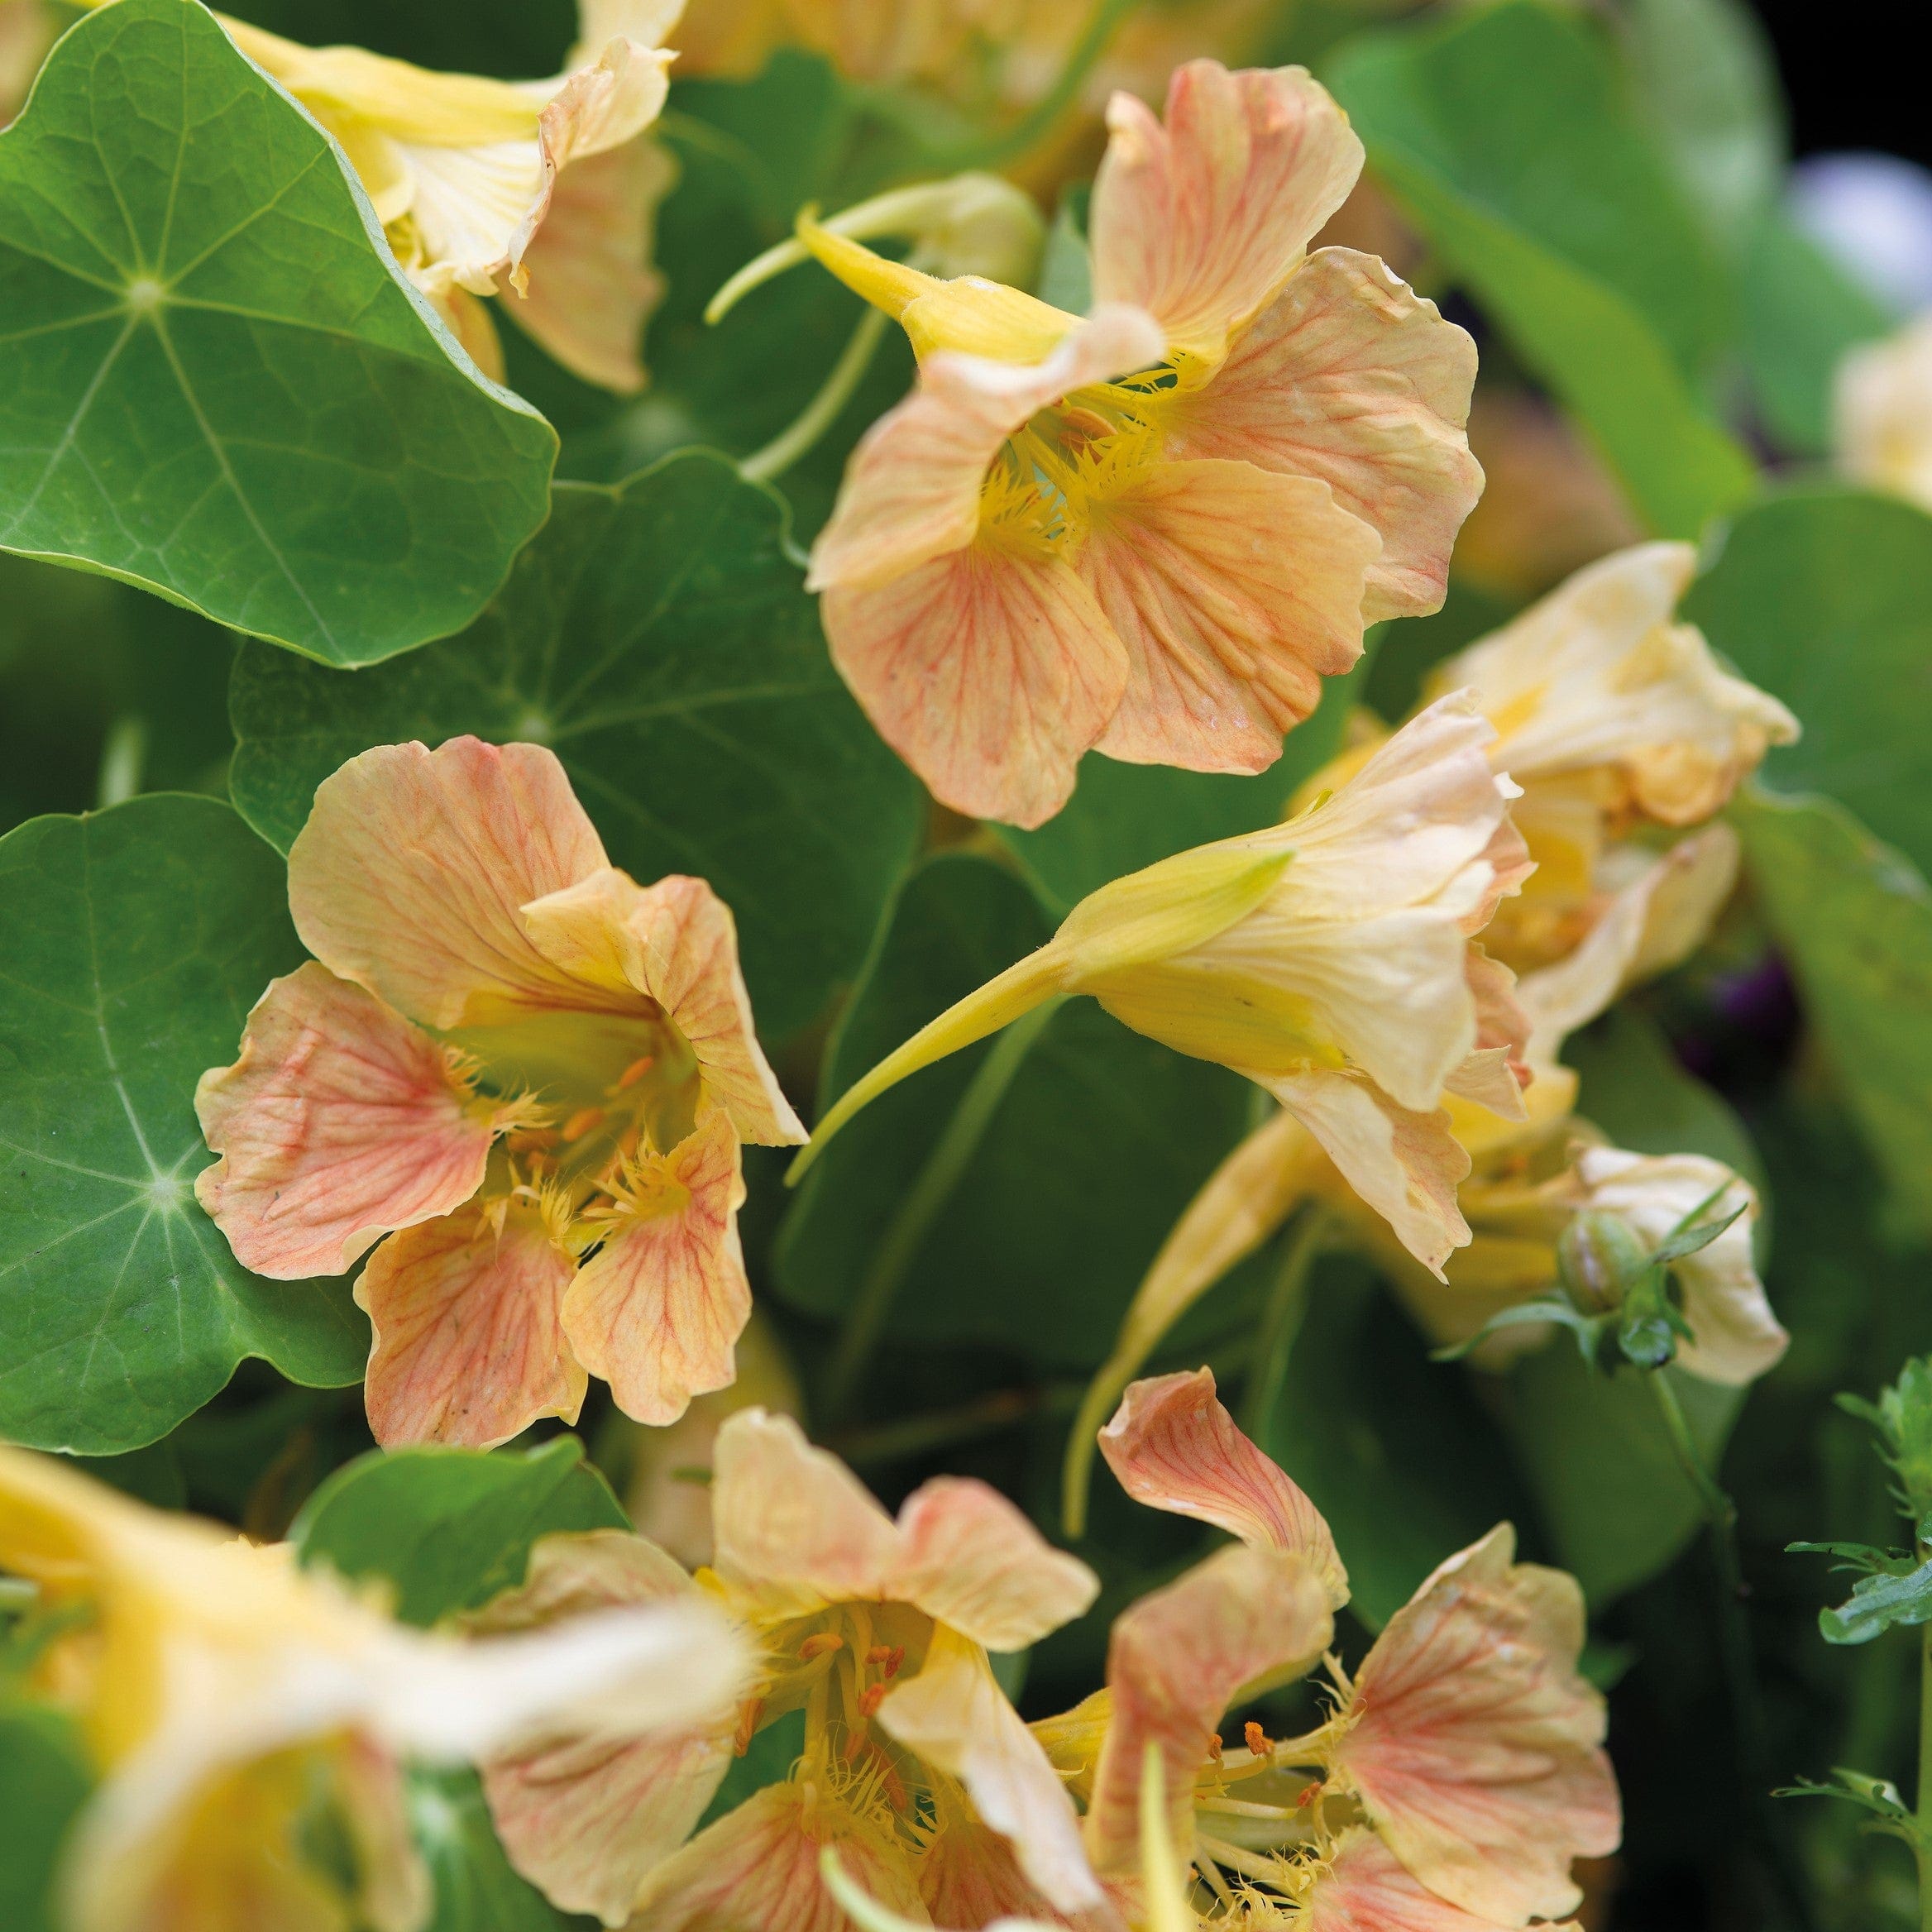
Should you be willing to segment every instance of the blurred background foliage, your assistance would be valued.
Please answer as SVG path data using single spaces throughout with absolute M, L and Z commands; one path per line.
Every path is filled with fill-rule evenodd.
M 1705 566 L 1686 610 L 1724 656 L 1798 713 L 1802 743 L 1776 753 L 1734 815 L 1750 862 L 1714 943 L 1572 1041 L 1585 1112 L 1622 1146 L 1732 1161 L 1762 1185 L 1775 1308 L 1795 1337 L 1778 1369 L 1742 1399 L 1687 1380 L 1682 1386 L 1739 1507 L 1758 1662 L 1780 1778 L 1842 1763 L 1910 1783 L 1916 1705 L 1909 1635 L 1829 1650 L 1816 1615 L 1842 1591 L 1787 1542 L 1886 1539 L 1885 1473 L 1835 1404 L 1932 1345 L 1932 516 L 1834 472 L 1833 371 L 1844 350 L 1893 329 L 1932 286 L 1932 234 L 1912 265 L 1850 244 L 1820 213 L 1815 157 L 1875 146 L 1916 160 L 1925 122 L 1897 84 L 1904 55 L 1854 12 L 1738 0 L 1152 0 L 1107 14 L 1117 30 L 1069 110 L 840 74 L 820 53 L 783 47 L 746 74 L 681 76 L 660 132 L 678 182 L 660 213 L 650 388 L 620 399 L 571 377 L 506 328 L 509 384 L 548 416 L 562 438 L 558 476 L 612 485 L 698 445 L 743 457 L 806 406 L 845 347 L 858 301 L 816 273 L 780 277 L 705 326 L 709 296 L 802 204 L 968 165 L 1008 166 L 1060 210 L 1045 273 L 1078 283 L 1081 198 L 1108 81 L 1208 52 L 1311 65 L 1350 109 L 1370 175 L 1330 236 L 1380 253 L 1476 335 L 1483 354 L 1471 436 L 1489 491 L 1463 535 L 1448 603 L 1438 615 L 1385 626 L 1272 771 L 1252 780 L 1089 763 L 1068 810 L 1032 834 L 976 828 L 927 811 L 825 672 L 808 730 L 797 710 L 734 729 L 724 773 L 712 750 L 642 734 L 569 755 L 615 854 L 643 872 L 706 870 L 737 907 L 763 1028 L 789 1088 L 835 1092 L 911 1027 L 1037 942 L 1080 894 L 1121 872 L 1203 839 L 1262 824 L 1340 743 L 1351 702 L 1389 719 L 1412 704 L 1428 667 L 1571 569 L 1644 533 L 1699 540 Z M 794 1198 L 753 1149 L 744 1231 L 761 1322 L 738 1397 L 795 1405 L 889 1502 L 941 1469 L 986 1476 L 1054 1522 L 1061 1443 L 1084 1380 L 1167 1227 L 1252 1123 L 1254 1096 L 1218 1069 L 1164 1053 L 1088 1005 L 955 1057 L 863 1117 Z M 1624 1851 L 1590 1878 L 1591 1927 L 1849 1931 L 1917 1922 L 1909 1859 L 1844 1807 L 1790 1804 L 1781 1815 L 1805 1900 L 1771 1881 L 1746 1827 L 1695 1499 L 1632 1384 L 1596 1383 L 1552 1348 L 1499 1379 L 1432 1365 L 1409 1319 L 1365 1264 L 1330 1257 L 1290 1353 L 1266 1442 L 1333 1522 L 1358 1586 L 1348 1649 L 1444 1557 L 1504 1515 L 1519 1523 L 1527 1552 L 1577 1571 L 1595 1614 L 1590 1667 L 1611 1692 L 1612 1744 L 1629 1811 Z M 284 849 L 311 788 L 341 755 L 389 737 L 514 734 L 542 696 L 505 677 L 485 705 L 465 667 L 493 650 L 514 664 L 520 623 L 715 678 L 763 676 L 781 649 L 824 662 L 787 550 L 810 540 L 854 438 L 905 390 L 911 359 L 895 337 L 811 454 L 782 477 L 778 509 L 710 459 L 684 457 L 617 494 L 568 495 L 476 629 L 379 672 L 340 673 L 299 662 L 104 577 L 0 557 L 0 828 L 164 790 L 229 796 Z M 300 1388 L 248 1360 L 221 1394 L 162 1437 L 93 1466 L 148 1499 L 216 1514 L 258 1536 L 294 1527 L 308 1559 L 381 1571 L 418 1621 L 517 1575 L 531 1537 L 619 1518 L 614 1494 L 677 1547 L 706 1404 L 661 1441 L 625 1423 L 594 1392 L 580 1435 L 518 1455 L 356 1461 L 370 1446 L 356 1389 Z M 568 0 L 239 0 L 235 11 L 315 43 L 348 41 L 438 67 L 525 76 L 555 70 L 573 31 Z M 548 561 L 581 519 L 591 543 L 643 546 L 629 562 L 640 580 L 664 567 L 624 505 L 720 498 L 717 518 L 687 538 L 738 600 L 664 634 L 572 600 Z M 1027 1659 L 1030 1714 L 1059 1708 L 1093 1688 L 1113 1609 L 1192 1558 L 1199 1533 L 1100 1486 L 1082 1553 L 1107 1593 L 1093 1614 Z M 418 1823 L 438 1849 L 439 1929 L 543 1929 L 566 1923 L 508 1871 L 461 1777 L 423 1780 Z M 1157 1365 L 1246 1371 L 1279 1247 L 1265 1250 L 1204 1301 Z M 72 1754 L 37 1718 L 7 1717 L 0 1817 L 76 1802 Z M 65 16 L 0 0 L 0 112 Z M 653 810 L 670 784 L 714 842 L 696 860 L 653 840 Z M 35 1924 L 31 1872 L 0 1871 L 0 1920 Z M 741 768 L 768 787 L 756 821 L 731 820 Z M 806 813 L 824 820 L 812 858 L 774 844 Z

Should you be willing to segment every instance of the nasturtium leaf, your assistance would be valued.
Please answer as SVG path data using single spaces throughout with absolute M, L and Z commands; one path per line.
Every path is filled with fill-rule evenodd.
M 1764 913 L 1797 979 L 1804 1004 L 1906 1224 L 1920 1233 L 1932 1227 L 1932 890 L 1906 860 L 1877 841 L 1842 806 L 1824 798 L 1784 799 L 1755 791 L 1733 801 L 1732 818 L 1743 838 L 1748 875 Z
M 93 1787 L 93 1778 L 71 1720 L 51 1710 L 22 1702 L 0 1704 L 0 1924 L 9 1932 L 55 1932 L 60 1923 L 53 1897 L 56 1873 L 67 1832 Z
M 1249 1121 L 1249 1089 L 1237 1077 L 1131 1034 L 1087 999 L 1077 999 L 928 1069 L 884 1096 L 847 1126 L 806 1179 L 782 1227 L 773 1260 L 779 1292 L 801 1309 L 847 1321 L 879 1298 L 895 1342 L 983 1341 L 1065 1369 L 1092 1368 L 1105 1356 L 1134 1287 L 1175 1218 Z M 874 1062 L 944 1007 L 1040 943 L 1051 925 L 1021 880 L 984 858 L 941 854 L 909 879 L 829 1050 L 820 1111 Z
M 413 1768 L 407 1777 L 407 1803 L 413 1834 L 431 1878 L 434 1903 L 419 1932 L 595 1932 L 597 1920 L 559 1911 L 513 1868 L 494 1829 L 477 1772 L 466 1767 L 445 1769 Z
M 396 268 L 369 203 L 330 137 L 239 52 L 197 0 L 122 0 L 80 19 L 51 53 L 21 120 L 0 136 L 0 330 L 9 370 L 0 404 L 0 547 L 123 578 L 232 625 L 336 664 L 370 663 L 461 627 L 482 606 L 545 513 L 555 434 L 534 411 L 481 379 Z
M 1500 6 L 1456 13 L 1442 23 L 1361 37 L 1340 52 L 1327 76 L 1367 146 L 1370 168 L 1421 229 L 1451 277 L 1473 295 L 1528 368 L 1572 413 L 1619 474 L 1645 519 L 1661 534 L 1695 536 L 1710 516 L 1743 500 L 1754 484 L 1751 460 L 1705 409 L 1695 385 L 1732 332 L 1727 281 L 1719 260 L 1628 106 L 1609 51 L 1587 22 L 1535 0 L 1506 0 Z
M 194 1176 L 208 1161 L 192 1104 L 198 1075 L 234 1058 L 246 1015 L 270 981 L 302 958 L 286 913 L 284 868 L 222 802 L 157 793 L 88 816 L 38 818 L 0 838 L 0 1436 L 39 1447 L 109 1454 L 153 1442 L 217 1393 L 243 1356 L 263 1356 L 296 1382 L 336 1386 L 360 1378 L 369 1332 L 342 1281 L 270 1282 L 247 1273 L 194 1198 Z
M 1782 791 L 1827 793 L 1850 809 L 1880 838 L 1899 847 L 1922 872 L 1932 871 L 1932 742 L 1922 724 L 1932 699 L 1932 515 L 1893 497 L 1823 485 L 1778 495 L 1750 507 L 1733 523 L 1713 563 L 1686 598 L 1684 613 L 1741 672 L 1785 701 L 1803 725 L 1797 744 L 1772 749 L 1762 770 L 1767 782 Z
M 348 1580 L 384 1579 L 394 1592 L 394 1613 L 404 1622 L 426 1627 L 453 1613 L 476 1609 L 524 1580 L 531 1545 L 543 1535 L 628 1527 L 628 1521 L 602 1475 L 582 1461 L 581 1444 L 573 1437 L 561 1436 L 529 1451 L 489 1453 L 442 1447 L 418 1447 L 366 1455 L 331 1475 L 304 1507 L 290 1533 L 303 1565 L 327 1566 Z
M 231 704 L 238 744 L 231 779 L 236 804 L 264 835 L 285 850 L 307 816 L 316 785 L 347 758 L 374 744 L 474 734 L 495 741 L 534 740 L 555 748 L 617 863 L 647 882 L 672 871 L 704 876 L 732 908 L 759 1026 L 778 1036 L 811 1021 L 859 964 L 892 885 L 912 852 L 925 813 L 921 790 L 873 730 L 831 667 L 798 567 L 786 555 L 783 505 L 712 455 L 674 457 L 617 489 L 559 485 L 552 522 L 523 554 L 495 604 L 463 634 L 378 669 L 344 676 L 251 644 L 238 654 Z

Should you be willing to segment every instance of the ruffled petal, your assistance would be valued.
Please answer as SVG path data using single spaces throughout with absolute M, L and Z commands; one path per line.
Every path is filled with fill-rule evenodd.
M 575 1272 L 574 1258 L 556 1240 L 541 1213 L 518 1202 L 479 1200 L 439 1219 L 393 1236 L 378 1249 L 355 1285 L 355 1300 L 371 1317 L 374 1337 L 364 1394 L 371 1427 L 383 1447 L 432 1442 L 481 1449 L 508 1441 L 544 1414 L 575 1423 L 586 1390 L 586 1374 L 572 1353 L 559 1319 L 562 1300 Z
M 294 1279 L 345 1270 L 382 1234 L 442 1216 L 469 1199 L 482 1184 L 493 1133 L 487 1109 L 472 1108 L 441 1046 L 375 997 L 311 962 L 272 983 L 250 1013 L 236 1064 L 204 1074 L 196 1088 L 196 1110 L 208 1146 L 223 1157 L 197 1178 L 196 1195 L 246 1268 L 275 1279 Z
M 1111 141 L 1094 184 L 1090 227 L 1095 299 L 1134 303 L 1158 317 L 1173 347 L 1211 360 L 1219 357 L 1235 325 L 1259 312 L 1295 268 L 1309 242 L 1346 198 L 1361 173 L 1365 151 L 1334 99 L 1301 68 L 1230 72 L 1216 61 L 1198 59 L 1176 69 L 1169 84 L 1164 126 L 1134 96 L 1117 92 L 1107 110 Z
M 1416 1881 L 1374 1833 L 1357 1828 L 1344 1833 L 1313 1886 L 1304 1895 L 1296 1923 L 1305 1932 L 1491 1932 L 1494 1921 L 1474 1915 L 1428 1891 Z M 1549 1932 L 1580 1932 L 1572 1921 Z
M 519 909 L 607 865 L 604 848 L 553 753 L 533 744 L 495 746 L 461 736 L 432 752 L 420 744 L 378 746 L 350 760 L 318 787 L 311 815 L 289 853 L 289 908 L 304 944 L 335 973 L 362 985 L 422 1024 L 445 1030 L 497 1017 L 519 1007 L 584 1005 L 586 989 L 562 973 L 533 945 Z
M 1124 1490 L 1139 1503 L 1214 1524 L 1246 1542 L 1305 1558 L 1323 1585 L 1330 1609 L 1338 1609 L 1348 1598 L 1347 1577 L 1328 1526 L 1313 1501 L 1238 1427 L 1218 1399 L 1211 1369 L 1136 1381 L 1127 1390 L 1118 1411 L 1100 1434 L 1100 1449 Z
M 1372 1824 L 1409 1872 L 1431 1891 L 1482 1918 L 1508 1926 L 1570 1912 L 1582 1896 L 1569 1875 L 1575 1858 L 1609 1854 L 1621 1838 L 1620 1810 L 1614 1773 L 1601 1746 L 1605 1724 L 1604 1700 L 1576 1669 L 1585 1628 L 1581 1590 L 1567 1574 L 1514 1561 L 1514 1533 L 1506 1523 L 1442 1565 L 1390 1620 L 1356 1676 L 1355 1697 L 1331 1761 L 1360 1795 Z
M 1088 531 L 1077 556 L 1080 576 L 1126 649 L 1130 675 L 1118 707 L 1098 744 L 1116 758 L 1212 771 L 1258 772 L 1279 756 L 1281 735 L 1310 714 L 1320 699 L 1322 677 L 1346 672 L 1361 653 L 1364 573 L 1380 547 L 1375 531 L 1340 506 L 1325 482 L 1268 472 L 1246 462 L 1162 461 L 1127 475 L 1090 506 Z
M 821 1601 L 882 1596 L 901 1557 L 898 1528 L 866 1489 L 834 1456 L 811 1446 L 792 1418 L 752 1408 L 730 1415 L 720 1429 L 715 1445 L 712 1492 L 715 1569 L 729 1581 Z
M 562 1298 L 560 1319 L 569 1347 L 586 1370 L 608 1382 L 619 1408 L 636 1420 L 660 1427 L 677 1420 L 694 1397 L 729 1385 L 734 1374 L 734 1345 L 750 1314 L 751 1295 L 737 1228 L 737 1211 L 744 1198 L 737 1135 L 722 1112 L 711 1112 L 669 1155 L 644 1155 L 626 1174 L 623 1193 L 603 1228 L 603 1245 L 571 1282 Z
M 1456 1187 L 1471 1170 L 1471 1157 L 1452 1135 L 1447 1112 L 1421 1113 L 1404 1109 L 1370 1081 L 1346 1074 L 1314 1070 L 1271 1078 L 1264 1083 L 1317 1140 L 1353 1192 L 1385 1220 L 1405 1250 L 1440 1280 L 1449 1252 L 1470 1242 L 1470 1231 L 1456 1203 Z
M 1328 483 L 1339 505 L 1380 533 L 1383 550 L 1368 567 L 1363 615 L 1369 621 L 1429 613 L 1442 606 L 1455 537 L 1482 490 L 1483 474 L 1465 434 L 1477 361 L 1474 342 L 1374 257 L 1345 248 L 1319 249 L 1290 275 L 1279 296 L 1238 336 L 1207 383 L 1179 390 L 1163 420 L 1175 457 L 1237 460 Z
M 985 1653 L 978 1645 L 942 1624 L 917 1675 L 895 1688 L 879 1707 L 878 1723 L 891 1737 L 964 1785 L 983 1820 L 1011 1844 L 1025 1876 L 1051 1904 L 1065 1911 L 1100 1904 L 1102 1892 L 1083 1850 L 1079 1822 L 1069 1798 L 1045 1753 L 992 1676 Z
M 1154 1743 L 1161 1755 L 1173 1839 L 1184 1858 L 1194 1841 L 1193 1787 L 1222 1714 L 1245 1687 L 1299 1673 L 1326 1649 L 1333 1633 L 1326 1587 L 1310 1562 L 1273 1549 L 1238 1544 L 1217 1552 L 1172 1584 L 1143 1597 L 1115 1620 L 1107 1665 L 1113 1712 L 1101 1750 L 1084 1828 L 1089 1855 L 1102 1876 L 1139 1872 L 1139 1805 L 1147 1745 Z
M 1072 795 L 1079 757 L 1096 743 L 1118 706 L 1128 678 L 1125 648 L 1077 573 L 1058 557 L 986 539 L 949 553 L 873 589 L 829 591 L 820 612 L 835 664 L 878 729 L 941 802 L 967 815 L 1035 827 L 1053 816 Z
M 904 1547 L 889 1590 L 981 1646 L 1002 1652 L 1024 1649 L 1085 1612 L 1098 1593 L 1099 1581 L 1085 1564 L 1048 1544 L 1022 1512 L 997 1491 L 974 1480 L 944 1477 L 930 1480 L 907 1498 L 897 1519 Z

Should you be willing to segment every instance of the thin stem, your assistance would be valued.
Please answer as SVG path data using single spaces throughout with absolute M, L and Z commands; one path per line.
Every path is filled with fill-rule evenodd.
M 141 791 L 147 746 L 147 726 L 139 715 L 127 715 L 117 719 L 109 729 L 103 751 L 97 782 L 97 809 L 106 809 L 134 796 Z
M 765 446 L 739 461 L 739 471 L 748 481 L 768 481 L 783 473 L 808 452 L 831 428 L 864 378 L 889 319 L 882 310 L 868 308 L 857 324 L 844 351 L 815 395 L 794 422 Z
M 1060 1384 L 1039 1389 L 996 1391 L 954 1408 L 924 1413 L 833 1437 L 826 1444 L 845 1461 L 854 1466 L 869 1466 L 904 1461 L 1007 1427 L 1036 1414 L 1050 1414 L 1073 1408 L 1080 1394 L 1078 1384 Z
M 1912 1842 L 1917 1863 L 1921 1932 L 1932 1932 L 1932 1625 L 1922 1630 L 1920 1643 L 1920 1729 L 1915 1817 L 1917 1829 Z M 1932 1554 L 1932 1550 L 1920 1545 L 1920 1559 Z
M 1783 1897 L 1791 1923 L 1808 1932 L 1816 1926 L 1804 1879 L 1796 1867 L 1792 1846 L 1772 1804 L 1769 1733 L 1744 1604 L 1748 1594 L 1736 1532 L 1737 1512 L 1734 1502 L 1707 1469 L 1668 1375 L 1661 1370 L 1645 1374 L 1676 1457 L 1698 1496 L 1706 1518 L 1716 1584 L 1719 1645 L 1735 1733 L 1738 1768 L 1764 1858 Z
M 1294 1224 L 1262 1313 L 1251 1368 L 1243 1399 L 1241 1423 L 1247 1435 L 1264 1442 L 1285 1379 L 1293 1346 L 1305 1315 L 1308 1285 L 1313 1267 L 1325 1246 L 1329 1231 L 1326 1217 L 1318 1208 L 1304 1209 Z
M 1013 1021 L 998 1037 L 971 1078 L 951 1118 L 891 1222 L 859 1285 L 829 1368 L 824 1394 L 824 1420 L 833 1427 L 843 1420 L 881 1336 L 900 1289 L 933 1222 L 958 1184 L 1025 1058 L 1064 999 L 1056 995 Z

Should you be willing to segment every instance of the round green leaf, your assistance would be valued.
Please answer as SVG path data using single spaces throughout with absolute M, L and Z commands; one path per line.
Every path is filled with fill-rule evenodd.
M 0 1436 L 38 1447 L 108 1454 L 153 1442 L 216 1394 L 243 1356 L 264 1356 L 297 1382 L 336 1386 L 359 1379 L 369 1332 L 341 1282 L 268 1282 L 244 1270 L 194 1199 L 192 1184 L 208 1159 L 191 1102 L 199 1074 L 233 1059 L 246 1015 L 270 979 L 301 959 L 286 911 L 284 868 L 225 804 L 160 793 L 93 815 L 36 819 L 0 839 Z
M 0 333 L 9 361 L 0 408 L 0 546 L 128 580 L 236 627 L 337 664 L 369 663 L 461 627 L 482 606 L 543 515 L 557 438 L 539 415 L 480 377 L 395 265 L 371 206 L 329 136 L 243 56 L 194 0 L 123 0 L 81 19 L 51 54 L 22 118 L 0 138 Z
M 58 1922 L 53 1897 L 56 1872 L 67 1832 L 92 1790 L 93 1777 L 70 1719 L 51 1710 L 22 1703 L 0 1708 L 0 1818 L 7 1821 L 0 1834 L 0 1924 L 10 1932 L 53 1932 Z
M 307 816 L 316 785 L 346 759 L 374 744 L 474 734 L 493 740 L 529 739 L 554 747 L 617 863 L 645 881 L 673 871 L 704 876 L 732 907 L 759 1023 L 776 1036 L 811 1021 L 839 981 L 856 971 L 886 898 L 918 838 L 925 802 L 917 786 L 874 734 L 830 667 L 798 568 L 786 556 L 783 505 L 713 455 L 672 457 L 616 490 L 559 485 L 552 521 L 519 558 L 503 592 L 471 630 L 392 665 L 347 677 L 252 646 L 238 655 L 231 701 L 239 747 L 231 782 L 237 806 L 264 834 L 285 850 Z

